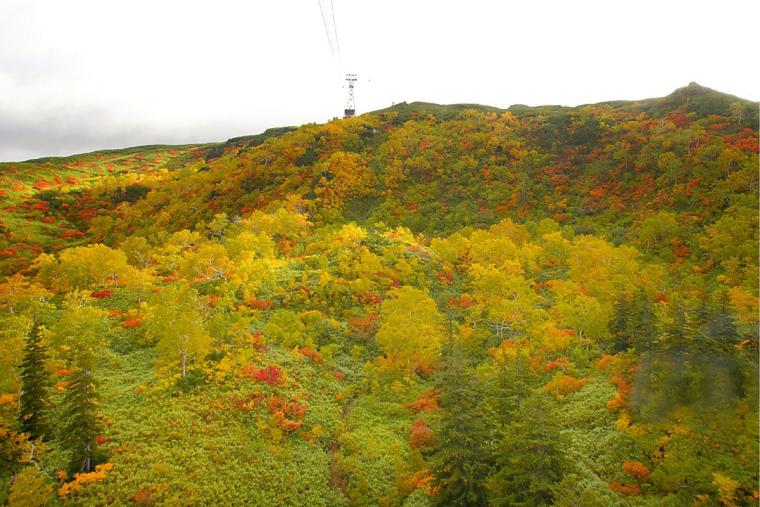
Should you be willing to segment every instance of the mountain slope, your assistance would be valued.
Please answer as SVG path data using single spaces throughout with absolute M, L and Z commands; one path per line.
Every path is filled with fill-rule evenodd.
M 118 240 L 126 229 L 142 233 L 190 227 L 220 211 L 234 216 L 296 198 L 317 222 L 345 220 L 408 226 L 414 231 L 437 234 L 468 226 L 488 226 L 503 218 L 542 220 L 548 218 L 587 233 L 599 234 L 616 243 L 630 243 L 672 261 L 689 257 L 696 263 L 710 261 L 712 253 L 705 250 L 707 230 L 727 211 L 756 235 L 756 228 L 745 210 L 753 207 L 758 189 L 756 107 L 692 84 L 662 99 L 569 108 L 517 108 L 504 114 L 455 106 L 402 105 L 356 118 L 280 132 L 261 143 L 229 143 L 213 148 L 207 160 L 187 165 L 186 170 L 145 184 L 154 191 L 134 204 L 105 230 L 95 229 L 96 237 Z M 734 104 L 736 111 L 716 115 L 710 107 L 695 106 L 700 99 L 706 104 Z M 92 189 L 96 200 L 114 200 L 107 190 Z M 667 231 L 653 230 L 655 218 L 666 224 Z M 179 191 L 184 199 L 172 199 Z
M 582 505 L 754 505 L 758 494 L 758 150 L 757 105 L 692 84 L 664 98 L 567 107 L 401 104 L 352 119 L 276 129 L 211 145 L 140 148 L 0 166 L 5 182 L 18 186 L 6 195 L 0 310 L 0 500 L 34 494 L 55 504 L 342 505 L 427 506 L 467 497 L 472 503 Z M 45 371 L 51 385 L 44 446 L 32 446 L 21 429 L 26 336 L 40 335 L 48 355 Z M 97 470 L 80 475 L 83 449 L 70 445 L 65 430 L 73 410 L 71 393 L 95 398 L 98 415 L 88 447 Z M 93 382 L 88 395 L 77 381 L 85 371 Z

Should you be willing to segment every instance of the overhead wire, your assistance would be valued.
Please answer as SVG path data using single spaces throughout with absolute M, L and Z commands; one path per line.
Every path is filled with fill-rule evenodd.
M 342 55 L 341 54 L 334 5 L 334 0 L 331 0 L 328 7 L 326 0 L 317 0 L 319 6 L 324 28 L 331 54 L 335 73 L 337 79 L 342 81 L 343 77 Z M 353 87 L 353 83 L 348 83 L 349 91 L 349 95 Z
M 332 57 L 335 59 L 336 55 L 331 36 L 330 31 L 328 27 L 328 21 L 325 15 L 324 8 L 321 0 L 317 0 L 319 6 L 324 28 Z
M 333 24 L 333 28 L 335 40 L 336 48 L 338 56 L 339 62 L 341 58 L 340 48 L 337 30 L 337 24 L 335 20 L 335 12 L 333 4 L 333 0 L 330 0 L 330 6 Z

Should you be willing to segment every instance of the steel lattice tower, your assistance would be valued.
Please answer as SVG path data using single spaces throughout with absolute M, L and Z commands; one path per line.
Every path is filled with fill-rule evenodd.
M 347 84 L 348 93 L 347 98 L 346 107 L 344 111 L 344 118 L 352 118 L 355 114 L 354 84 L 358 79 L 356 74 L 346 74 L 345 80 Z

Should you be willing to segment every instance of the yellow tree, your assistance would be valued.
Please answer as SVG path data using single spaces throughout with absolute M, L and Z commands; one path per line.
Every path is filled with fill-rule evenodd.
M 122 251 L 113 249 L 101 244 L 96 244 L 63 250 L 56 261 L 53 255 L 44 254 L 38 257 L 33 267 L 38 271 L 37 279 L 55 290 L 61 291 L 75 289 L 81 289 L 93 286 L 103 287 L 107 285 L 118 286 L 133 278 L 136 270 L 128 264 L 127 257 Z
M 354 197 L 360 197 L 369 193 L 374 178 L 365 161 L 358 154 L 336 151 L 323 162 L 314 167 L 318 171 L 319 181 L 314 191 L 321 205 L 323 214 L 332 217 L 342 209 L 344 200 Z
M 636 249 L 628 246 L 616 247 L 602 239 L 590 236 L 578 236 L 569 248 L 568 271 L 570 278 L 586 290 L 588 294 L 604 301 L 611 302 L 623 291 L 630 288 L 633 283 L 641 278 L 641 267 L 638 261 L 639 254 Z
M 61 317 L 52 329 L 50 336 L 55 356 L 66 361 L 69 366 L 88 371 L 94 367 L 107 343 L 108 322 L 107 313 L 103 310 L 89 304 L 88 291 L 74 291 L 67 294 L 61 306 Z
M 20 304 L 25 307 L 31 302 L 39 302 L 52 295 L 46 289 L 33 283 L 29 283 L 24 275 L 17 273 L 8 278 L 0 284 L 0 310 L 6 310 L 13 316 L 17 308 Z
M 178 263 L 178 269 L 180 274 L 190 279 L 198 277 L 210 280 L 220 279 L 226 282 L 228 279 L 233 267 L 232 263 L 227 256 L 227 252 L 222 245 L 214 243 L 203 243 L 197 249 L 185 251 Z
M 426 292 L 410 286 L 404 286 L 390 292 L 391 297 L 381 305 L 381 324 L 376 336 L 377 342 L 382 346 L 391 367 L 404 370 L 411 370 L 417 367 L 428 367 L 438 357 L 443 337 L 442 318 L 435 303 Z
M 177 284 L 163 289 L 154 300 L 148 319 L 146 331 L 147 336 L 157 342 L 157 349 L 160 360 L 169 363 L 177 361 L 181 364 L 182 379 L 187 376 L 187 366 L 193 360 L 204 357 L 209 352 L 211 339 L 206 331 L 202 315 L 199 310 L 198 294 L 195 290 L 185 284 Z

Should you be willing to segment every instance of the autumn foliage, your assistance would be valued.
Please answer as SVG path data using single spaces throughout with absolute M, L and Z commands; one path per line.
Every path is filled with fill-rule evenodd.
M 433 389 L 422 393 L 418 399 L 414 402 L 405 405 L 416 412 L 431 413 L 439 408 L 437 396 L 438 396 L 437 389 Z
M 413 423 L 410 432 L 410 445 L 413 447 L 425 447 L 434 445 L 435 439 L 432 431 L 429 427 L 424 419 L 418 418 Z
M 140 318 L 136 316 L 132 316 L 124 320 L 120 325 L 121 327 L 125 329 L 132 329 L 136 328 L 140 326 L 142 322 Z
M 629 495 L 636 496 L 641 494 L 640 487 L 636 484 L 629 484 L 621 483 L 615 480 L 609 484 L 609 489 L 624 496 Z
M 317 351 L 307 347 L 302 347 L 297 349 L 300 354 L 310 359 L 316 363 L 322 363 L 323 359 L 322 355 Z
M 646 477 L 650 475 L 651 471 L 650 469 L 640 462 L 636 461 L 630 461 L 622 463 L 622 470 L 627 474 L 636 479 L 641 480 L 645 479 Z
M 210 145 L 113 150 L 58 159 L 0 165 L 0 450 L 9 466 L 0 466 L 0 497 L 22 488 L 19 469 L 38 483 L 51 482 L 35 465 L 49 469 L 62 459 L 61 430 L 71 420 L 60 400 L 75 398 L 84 385 L 104 394 L 87 414 L 96 416 L 87 443 L 97 447 L 96 464 L 110 454 L 120 473 L 108 474 L 109 464 L 59 484 L 60 502 L 81 504 L 412 505 L 466 503 L 475 505 L 638 504 L 751 505 L 757 474 L 757 387 L 757 113 L 755 105 L 690 86 L 666 98 L 571 107 L 398 105 L 359 117 L 281 129 Z M 33 323 L 38 321 L 48 353 L 40 371 L 51 399 L 50 424 L 41 445 L 15 431 L 29 414 L 21 414 L 23 345 Z M 71 471 L 89 469 L 90 463 L 71 463 Z
M 578 379 L 566 374 L 559 374 L 552 380 L 543 386 L 543 390 L 553 395 L 559 399 L 568 394 L 576 392 L 585 386 L 588 381 L 587 379 Z
M 240 371 L 240 376 L 247 377 L 253 380 L 271 385 L 279 385 L 283 379 L 282 371 L 277 365 L 269 365 L 262 368 L 258 368 L 250 364 L 246 364 Z
M 58 490 L 58 497 L 65 498 L 81 490 L 83 486 L 102 481 L 106 478 L 106 474 L 113 469 L 113 465 L 110 463 L 106 463 L 101 465 L 97 465 L 93 472 L 85 473 L 76 473 L 72 481 L 63 483 Z

